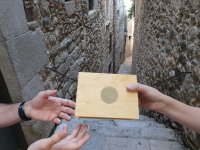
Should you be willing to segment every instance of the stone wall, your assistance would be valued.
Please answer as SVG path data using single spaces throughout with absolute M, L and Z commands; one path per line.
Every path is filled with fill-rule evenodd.
M 191 1 L 187 0 L 147 0 L 143 2 L 139 18 L 136 20 L 135 39 L 133 65 L 132 71 L 138 74 L 139 82 L 155 87 L 166 94 L 171 96 L 187 104 L 193 106 L 200 107 L 200 10 L 200 2 L 196 0 Z M 198 134 L 167 119 L 167 118 L 155 113 L 147 113 L 155 117 L 159 121 L 171 126 L 181 131 L 181 134 L 185 144 L 190 146 L 192 149 L 196 149 L 200 148 L 199 136 Z
M 8 0 L 4 0 L 0 2 L 0 40 L 1 44 L 0 48 L 2 53 L 0 55 L 0 65 L 2 73 L 6 81 L 13 102 L 18 102 L 31 99 L 40 91 L 47 89 L 57 89 L 59 97 L 75 100 L 77 81 L 77 76 L 79 71 L 92 72 L 97 72 L 116 73 L 119 67 L 124 58 L 124 47 L 125 43 L 124 36 L 124 5 L 122 0 L 94 0 L 93 6 L 89 7 L 88 0 L 73 0 L 69 1 L 61 0 L 18 0 L 14 1 Z M 41 122 L 31 121 L 22 124 L 24 132 L 29 144 L 37 139 L 48 136 L 54 124 L 49 124 Z

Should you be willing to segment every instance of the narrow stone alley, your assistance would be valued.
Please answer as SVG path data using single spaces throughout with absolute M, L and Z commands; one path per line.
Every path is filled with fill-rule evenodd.
M 131 74 L 131 68 L 132 60 L 132 56 L 130 56 L 126 58 L 124 62 L 120 67 L 119 72 L 118 70 L 118 74 Z
M 89 125 L 89 133 L 91 137 L 90 141 L 84 146 L 82 150 L 140 150 L 186 150 L 181 141 L 178 142 L 178 139 L 175 132 L 171 129 L 165 127 L 165 125 L 155 122 L 153 118 L 150 118 L 146 116 L 140 115 L 140 119 L 131 121 L 127 120 L 113 120 L 91 119 L 79 119 L 73 118 L 71 122 L 64 121 L 61 125 L 57 127 L 57 131 L 63 128 L 63 126 L 68 125 L 69 131 L 70 133 L 77 124 L 81 123 Z M 121 74 L 130 74 L 131 70 L 132 56 L 126 58 L 123 64 L 122 64 L 118 73 Z

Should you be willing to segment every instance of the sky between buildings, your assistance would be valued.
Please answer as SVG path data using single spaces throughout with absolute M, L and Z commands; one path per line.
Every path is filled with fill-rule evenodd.
M 126 10 L 127 12 L 130 8 L 132 4 L 132 1 L 130 0 L 124 0 L 126 8 Z

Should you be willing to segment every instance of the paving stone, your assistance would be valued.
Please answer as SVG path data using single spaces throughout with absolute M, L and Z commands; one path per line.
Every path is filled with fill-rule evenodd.
M 40 33 L 36 31 L 37 32 L 29 32 L 8 40 L 6 43 L 8 50 L 8 52 L 11 58 L 15 72 L 16 72 L 18 80 L 19 80 L 20 87 L 23 88 L 39 71 L 47 64 L 48 60 L 47 53 L 46 55 L 47 49 L 42 40 Z
M 100 136 L 90 135 L 90 139 L 86 144 L 81 150 L 105 150 L 105 141 L 106 141 L 105 137 Z
M 77 119 L 73 118 L 70 123 L 71 124 L 76 124 L 84 122 L 86 124 L 91 125 L 89 124 L 93 125 L 106 126 L 116 126 L 125 128 L 130 127 L 128 128 L 141 127 L 153 127 L 162 128 L 166 128 L 165 125 L 157 123 L 154 121 L 150 119 L 148 120 L 118 120 L 102 119 Z
M 172 129 L 163 128 L 151 127 L 146 127 L 134 126 L 133 124 L 133 127 L 127 126 L 122 127 L 118 126 L 117 127 L 115 123 L 114 125 L 112 121 L 100 121 L 99 119 L 99 125 L 97 122 L 89 123 L 83 119 L 82 120 L 78 120 L 70 122 L 65 122 L 65 120 L 61 126 L 57 128 L 63 128 L 63 125 L 67 124 L 69 125 L 69 129 L 70 131 L 74 128 L 76 124 L 83 123 L 88 124 L 90 127 L 90 133 L 92 134 L 96 134 L 101 136 L 112 137 L 119 137 L 123 138 L 125 137 L 134 138 L 153 139 L 166 140 L 175 141 L 177 140 L 174 133 Z
M 45 90 L 44 87 L 44 85 L 42 81 L 41 80 L 39 75 L 36 75 L 23 89 L 22 91 L 23 95 L 23 100 L 29 100 L 36 96 L 39 92 Z
M 131 74 L 131 66 L 122 64 L 120 67 L 120 68 L 118 72 L 118 74 Z
M 28 29 L 27 24 L 26 17 L 23 5 L 23 1 L 21 0 L 1 0 L 0 3 L 0 27 L 5 38 L 12 37 L 28 31 Z
M 112 126 L 91 126 L 90 129 L 93 133 L 100 135 L 102 135 L 112 137 L 121 137 L 121 138 L 125 137 L 134 138 L 153 139 L 168 140 L 172 141 L 176 141 L 177 139 L 172 129 L 155 128 L 151 127 L 147 128 L 138 127 L 132 128 L 124 128 Z
M 141 120 L 148 121 L 146 120 L 150 121 L 154 121 L 154 119 L 147 116 L 141 115 L 139 116 L 139 120 Z
M 148 140 L 139 139 L 123 138 L 106 138 L 105 147 L 106 147 L 105 150 L 151 150 L 149 145 Z
M 151 149 L 152 150 L 185 150 L 184 146 L 180 145 L 178 142 L 168 141 L 161 141 L 153 140 L 149 140 L 150 145 Z
M 156 123 L 155 121 L 143 121 L 145 120 L 141 121 L 133 121 L 119 120 L 115 120 L 114 122 L 116 126 L 122 127 L 126 128 L 124 127 L 133 127 L 131 128 L 136 127 L 154 127 L 161 128 L 165 128 L 165 125 Z

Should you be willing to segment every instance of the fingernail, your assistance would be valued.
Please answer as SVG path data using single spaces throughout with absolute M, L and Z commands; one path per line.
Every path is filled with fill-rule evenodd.
M 69 116 L 67 118 L 69 122 L 71 119 L 71 117 Z
M 128 84 L 127 87 L 127 89 L 130 89 L 131 88 L 131 84 Z

